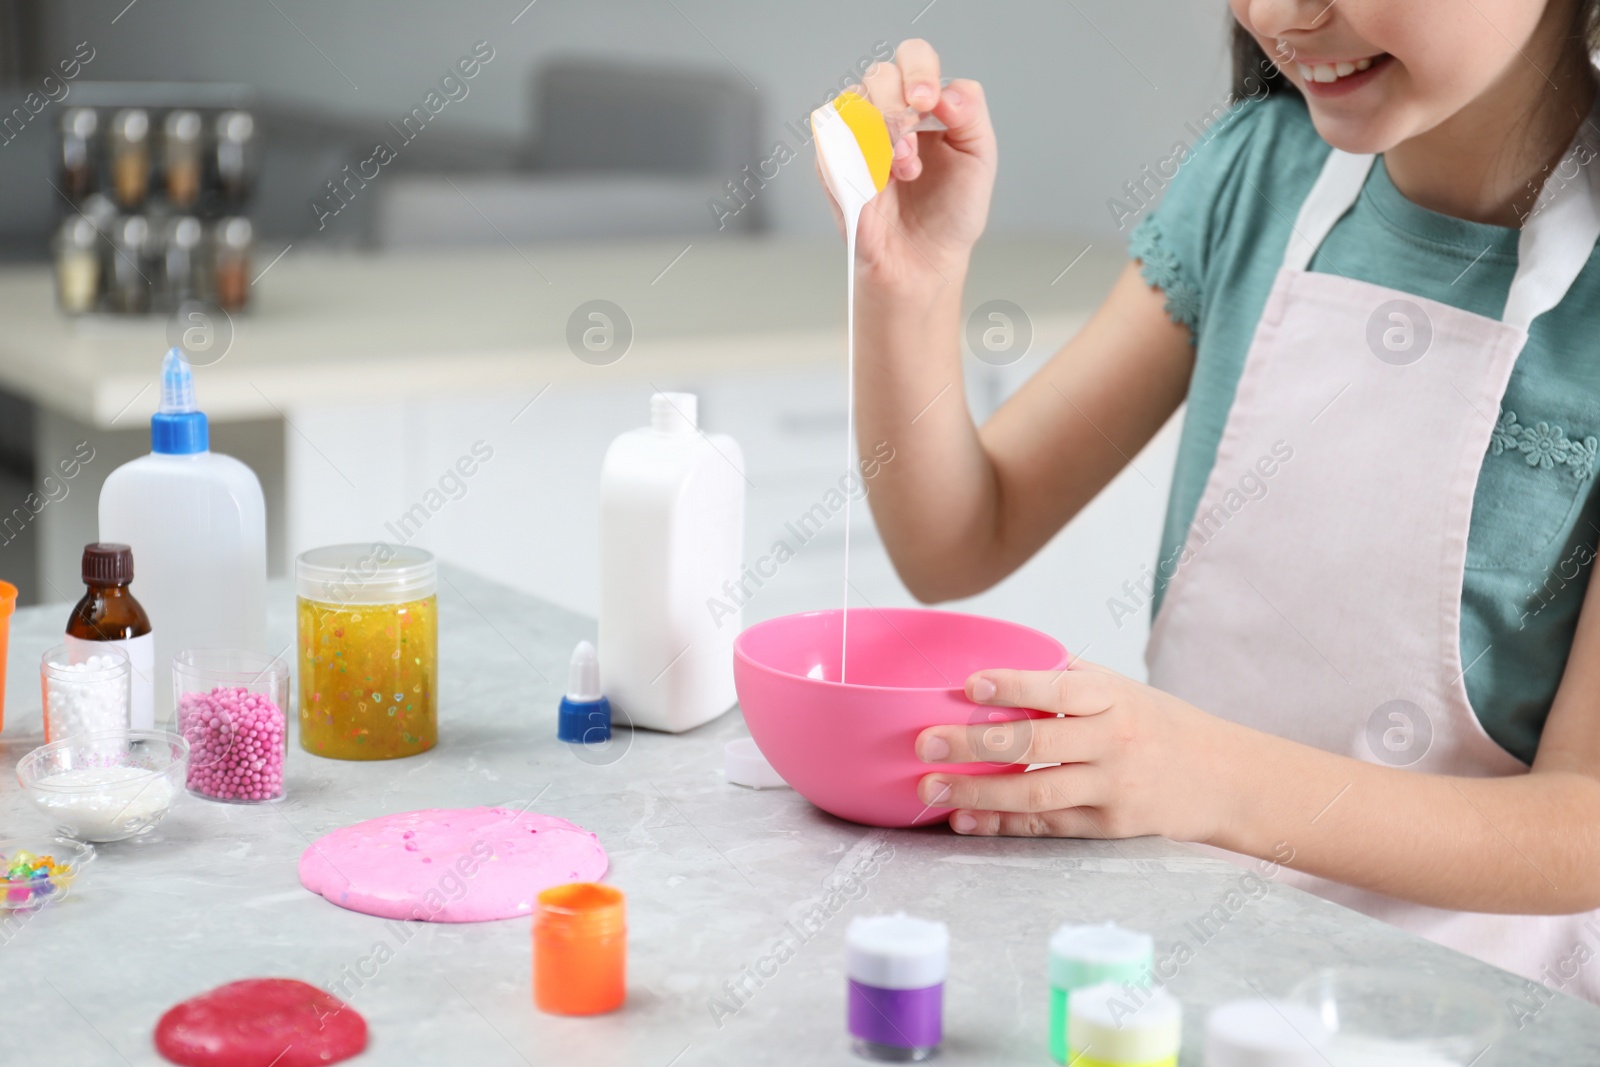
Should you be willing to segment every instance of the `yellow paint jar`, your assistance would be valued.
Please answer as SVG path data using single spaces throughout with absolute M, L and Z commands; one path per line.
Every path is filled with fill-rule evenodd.
M 436 563 L 431 553 L 418 548 L 377 543 L 326 546 L 301 553 L 296 561 L 298 613 L 299 716 L 301 748 L 316 755 L 346 760 L 376 760 L 410 756 L 433 748 L 437 740 L 437 628 Z

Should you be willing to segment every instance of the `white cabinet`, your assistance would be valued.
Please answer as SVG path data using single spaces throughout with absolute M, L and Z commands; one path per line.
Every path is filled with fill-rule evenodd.
M 650 383 L 558 383 L 547 390 L 289 410 L 286 437 L 289 550 L 346 540 L 404 540 L 426 546 L 445 560 L 590 615 L 598 609 L 598 475 L 605 448 L 616 434 L 647 422 Z M 753 566 L 782 538 L 796 553 L 770 575 L 750 583 L 745 623 L 797 611 L 836 606 L 843 600 L 843 515 L 807 525 L 803 544 L 794 530 L 845 473 L 843 373 L 827 369 L 660 381 L 659 386 L 699 393 L 702 426 L 739 439 L 748 463 L 746 561 Z M 1086 657 L 1142 678 L 1147 612 L 1118 621 L 1106 605 L 1155 558 L 1176 443 L 1176 424 L 1167 427 L 1084 513 L 1016 574 L 991 591 L 949 607 L 1011 618 L 1046 630 Z M 851 506 L 853 606 L 914 604 L 894 572 L 863 501 Z M 969 394 L 980 415 L 1004 397 L 1043 357 L 1009 368 L 969 367 Z

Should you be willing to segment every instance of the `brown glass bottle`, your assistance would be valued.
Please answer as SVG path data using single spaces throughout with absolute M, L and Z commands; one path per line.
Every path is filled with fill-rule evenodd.
M 152 626 L 147 614 L 128 588 L 134 574 L 132 550 L 127 544 L 94 543 L 85 546 L 82 561 L 82 577 L 87 589 L 70 614 L 66 630 L 69 645 L 73 640 L 115 643 L 127 653 L 133 667 L 133 726 L 140 728 L 152 725 L 154 692 Z

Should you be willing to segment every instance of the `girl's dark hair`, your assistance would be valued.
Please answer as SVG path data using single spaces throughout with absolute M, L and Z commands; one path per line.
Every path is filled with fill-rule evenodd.
M 1270 94 L 1281 94 L 1299 98 L 1301 94 L 1288 79 L 1284 78 L 1253 36 L 1237 20 L 1230 18 L 1232 33 L 1232 93 L 1235 99 L 1257 98 Z M 1582 39 L 1587 52 L 1592 54 L 1600 49 L 1600 0 L 1576 0 L 1572 36 Z
M 1270 94 L 1282 94 L 1300 98 L 1299 90 L 1281 74 L 1276 65 L 1266 54 L 1254 36 L 1238 21 L 1230 18 L 1232 35 L 1232 94 L 1235 99 L 1257 98 Z

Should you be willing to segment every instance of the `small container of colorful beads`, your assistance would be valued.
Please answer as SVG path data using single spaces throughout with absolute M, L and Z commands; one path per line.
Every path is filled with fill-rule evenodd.
M 0 912 L 31 911 L 66 897 L 84 868 L 95 856 L 93 846 L 60 838 L 21 838 L 0 839 Z
M 281 799 L 284 794 L 283 774 L 287 748 L 288 665 L 281 658 L 237 649 L 198 649 L 181 652 L 173 660 L 173 682 L 178 730 L 191 747 L 185 785 L 191 794 L 208 799 L 239 803 L 254 803 Z
M 300 746 L 322 757 L 351 760 L 383 760 L 414 755 L 433 748 L 437 739 L 437 624 L 436 567 L 433 554 L 415 547 L 381 543 L 326 546 L 301 553 L 296 562 L 299 683 Z

